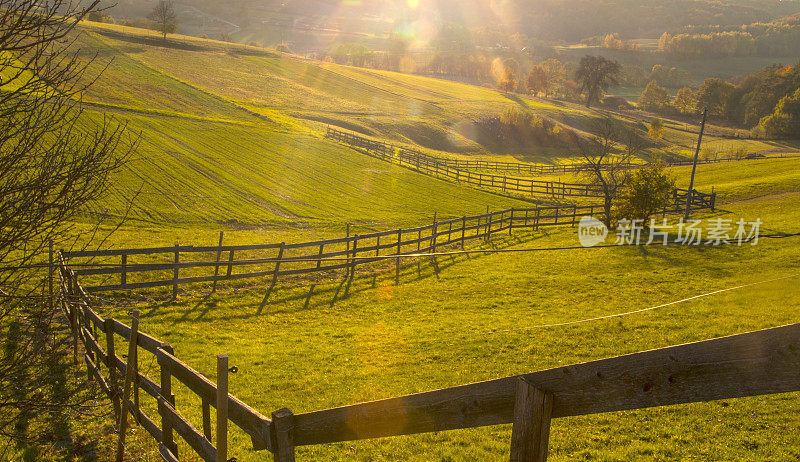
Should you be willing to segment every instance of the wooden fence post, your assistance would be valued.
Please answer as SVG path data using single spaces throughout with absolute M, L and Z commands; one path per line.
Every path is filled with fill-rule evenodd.
M 512 234 L 513 223 L 514 215 L 514 210 L 516 210 L 512 207 L 510 210 L 509 225 L 509 236 L 513 235 Z
M 121 256 L 121 265 L 120 284 L 124 287 L 127 283 L 127 254 L 123 253 Z
M 275 462 L 294 462 L 295 455 L 293 439 L 294 427 L 294 415 L 289 409 L 284 408 L 272 413 L 272 429 L 275 436 L 275 447 L 273 451 Z
M 466 225 L 466 216 L 462 216 L 462 224 L 461 233 L 460 246 L 462 251 L 464 250 Z
M 119 433 L 116 458 L 116 462 L 122 462 L 124 456 L 125 434 L 127 426 L 127 411 L 129 407 L 130 393 L 134 370 L 133 367 L 133 360 L 137 354 L 139 314 L 139 310 L 133 310 L 129 343 L 128 354 L 123 387 L 123 393 L 120 417 L 118 424 Z
M 54 303 L 54 253 L 53 240 L 49 239 L 49 254 L 48 277 L 48 306 L 51 313 L 53 311 Z
M 115 334 L 113 326 L 114 319 L 109 318 L 104 320 L 104 329 L 106 340 L 106 365 L 109 370 L 109 386 L 112 391 L 111 397 L 113 405 L 115 418 L 118 422 L 121 410 L 120 407 L 119 386 L 117 376 L 116 358 L 114 336 Z
M 547 458 L 550 423 L 553 405 L 553 398 L 551 394 L 544 392 L 533 386 L 520 376 L 517 383 L 511 442 L 510 462 L 544 462 Z
M 177 299 L 178 284 L 179 272 L 179 267 L 178 267 L 180 259 L 179 244 L 175 244 L 174 249 L 174 265 L 173 284 L 172 299 L 175 300 Z
M 273 277 L 270 285 L 260 305 L 260 309 L 264 307 L 271 292 L 274 288 L 277 282 L 277 280 L 281 262 L 283 257 L 285 242 L 281 242 L 275 264 L 275 268 L 273 273 Z
M 216 427 L 217 431 L 216 446 L 217 453 L 216 462 L 227 462 L 228 416 L 228 355 L 222 354 L 217 356 L 217 386 Z
M 357 233 L 353 238 L 352 253 L 348 256 L 350 260 L 349 262 L 348 269 L 347 284 L 345 287 L 345 291 L 344 295 L 346 298 L 349 294 L 349 290 L 355 275 L 356 260 L 357 256 L 357 248 L 359 237 Z
M 210 418 L 210 404 L 207 399 L 203 398 L 201 403 L 202 415 L 203 427 L 203 431 L 205 438 L 211 442 L 212 438 Z
M 234 251 L 232 248 L 229 253 L 228 263 L 227 268 L 226 275 L 226 279 L 230 278 L 232 274 L 232 270 L 234 258 Z
M 398 227 L 397 234 L 397 253 L 398 257 L 394 259 L 396 263 L 396 284 L 399 284 L 400 274 L 400 260 L 399 255 L 401 254 L 402 236 L 402 229 Z
M 172 393 L 171 379 L 172 375 L 169 363 L 163 357 L 164 354 L 174 355 L 174 349 L 168 344 L 163 344 L 157 352 L 157 360 L 160 367 L 160 395 L 175 408 L 175 397 Z M 162 442 L 176 457 L 178 454 L 177 445 L 175 444 L 173 436 L 173 428 L 168 419 L 162 416 Z
M 219 273 L 221 255 L 222 253 L 222 248 L 224 233 L 225 232 L 221 230 L 219 234 L 218 248 L 216 256 L 216 261 L 214 277 L 212 285 L 212 293 L 216 292 L 217 281 Z
M 317 264 L 316 265 L 317 269 L 321 268 L 322 261 L 322 257 L 324 252 L 324 243 L 319 244 Z
M 489 205 L 487 205 L 486 210 L 486 224 L 484 227 L 484 241 L 488 242 L 489 239 L 489 235 L 488 235 L 490 227 L 491 218 Z
M 69 309 L 70 321 L 73 334 L 73 358 L 75 363 L 78 364 L 78 343 L 79 335 L 78 314 L 78 310 L 75 304 L 72 300 L 71 293 L 67 302 Z
M 431 237 L 431 247 L 432 253 L 436 253 L 437 239 L 438 227 L 437 216 L 437 212 L 434 212 Z
M 487 221 L 486 236 L 485 238 L 488 243 L 491 240 L 491 236 L 493 220 L 493 213 L 490 213 L 487 218 Z

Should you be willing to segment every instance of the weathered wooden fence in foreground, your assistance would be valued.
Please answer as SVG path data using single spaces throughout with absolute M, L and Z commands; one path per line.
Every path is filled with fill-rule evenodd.
M 63 252 L 67 263 L 75 263 L 75 274 L 82 278 L 119 275 L 118 281 L 92 280 L 93 285 L 85 284 L 85 290 L 90 293 L 97 292 L 172 286 L 174 298 L 180 285 L 211 282 L 216 289 L 217 282 L 257 278 L 271 278 L 270 289 L 274 287 L 278 278 L 346 270 L 353 277 L 357 266 L 386 261 L 386 257 L 433 252 L 445 247 L 456 245 L 464 248 L 465 242 L 490 238 L 494 235 L 511 233 L 513 229 L 535 229 L 553 226 L 574 226 L 586 215 L 598 217 L 604 214 L 601 205 L 585 206 L 559 206 L 506 209 L 473 216 L 466 216 L 438 221 L 435 216 L 431 224 L 412 228 L 404 228 L 309 242 L 244 245 L 223 245 L 221 236 L 218 246 L 201 246 L 179 245 L 164 247 Z M 692 199 L 694 210 L 714 208 L 713 196 L 695 192 Z M 112 263 L 102 263 L 95 267 L 82 267 L 77 259 L 119 258 Z M 687 193 L 679 190 L 676 194 L 676 207 L 665 212 L 684 212 Z M 159 262 L 133 263 L 129 257 L 168 257 Z M 140 277 L 147 274 L 158 275 L 160 279 L 130 280 L 133 275 Z M 396 278 L 400 277 L 401 262 L 398 257 L 394 263 Z M 211 257 L 200 261 L 201 256 Z
M 416 394 L 294 415 L 288 408 L 282 408 L 267 418 L 227 393 L 227 357 L 219 357 L 217 385 L 175 357 L 170 345 L 138 331 L 138 316 L 129 327 L 111 318 L 103 319 L 91 307 L 72 270 L 61 263 L 61 304 L 73 330 L 75 358 L 82 353 L 90 378 L 96 380 L 113 401 L 120 431 L 118 461 L 124 448 L 127 410 L 158 443 L 163 461 L 179 460 L 173 434 L 177 432 L 203 461 L 223 462 L 227 460 L 227 423 L 229 419 L 251 437 L 254 450 L 270 450 L 278 462 L 294 461 L 297 446 L 460 429 L 512 423 L 510 461 L 543 461 L 547 458 L 550 422 L 556 418 L 705 401 L 800 391 L 800 323 L 791 325 L 573 365 Z M 173 377 L 202 399 L 203 424 L 201 432 L 179 413 L 172 390 Z M 139 372 L 139 348 L 156 356 L 160 370 L 158 382 Z M 156 400 L 160 424 L 143 412 L 139 398 L 140 390 Z M 115 336 L 128 341 L 127 363 L 115 353 Z M 216 443 L 212 443 L 211 407 L 216 407 Z M 98 332 L 105 333 L 105 350 L 98 339 Z
M 159 451 L 164 461 L 175 461 L 179 459 L 173 433 L 177 433 L 202 460 L 212 462 L 227 462 L 227 421 L 231 421 L 250 436 L 255 450 L 271 450 L 271 421 L 229 394 L 227 390 L 227 356 L 219 355 L 217 373 L 219 386 L 175 357 L 172 346 L 138 330 L 138 313 L 134 312 L 131 327 L 111 318 L 104 318 L 91 308 L 88 298 L 72 270 L 61 261 L 59 271 L 60 281 L 59 293 L 61 307 L 70 325 L 73 336 L 73 353 L 76 360 L 82 355 L 90 380 L 96 381 L 112 402 L 119 435 L 117 461 L 122 461 L 129 414 L 159 445 Z M 202 401 L 202 431 L 197 429 L 178 411 L 173 390 L 173 379 L 186 387 Z M 140 352 L 148 353 L 156 359 L 159 369 L 158 378 L 151 378 L 139 371 L 140 365 L 149 363 L 140 359 Z M 157 409 L 158 417 L 147 414 L 145 401 L 148 397 L 153 400 L 151 408 Z M 216 409 L 216 432 L 211 425 L 211 406 Z M 116 350 L 123 346 L 127 354 L 119 355 Z M 216 434 L 216 445 L 211 443 Z

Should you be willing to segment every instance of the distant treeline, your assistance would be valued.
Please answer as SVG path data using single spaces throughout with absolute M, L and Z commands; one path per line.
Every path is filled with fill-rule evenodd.
M 673 35 L 664 32 L 659 41 L 659 49 L 675 57 L 682 58 L 724 57 L 735 56 L 785 56 L 795 54 L 800 48 L 800 14 L 767 23 L 755 23 L 739 27 L 734 29 L 718 27 L 699 27 L 689 28 L 692 32 Z
M 639 101 L 639 108 L 662 113 L 694 113 L 706 105 L 711 116 L 741 127 L 752 128 L 755 134 L 769 137 L 800 138 L 800 63 L 795 66 L 771 65 L 751 74 L 736 84 L 716 78 L 706 79 L 700 87 L 695 90 L 687 87 L 681 89 L 673 100 L 667 91 L 654 81 L 649 83 L 641 95 Z

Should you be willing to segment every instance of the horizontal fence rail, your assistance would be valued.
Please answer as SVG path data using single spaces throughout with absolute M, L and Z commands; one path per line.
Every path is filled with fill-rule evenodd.
M 395 271 L 399 279 L 400 266 L 399 256 L 432 252 L 448 246 L 463 246 L 468 242 L 490 239 L 494 235 L 511 233 L 515 229 L 537 229 L 554 226 L 576 226 L 583 216 L 603 217 L 604 213 L 601 205 L 584 206 L 556 206 L 506 209 L 483 214 L 438 220 L 434 217 L 432 224 L 410 228 L 404 228 L 309 242 L 244 245 L 223 245 L 221 234 L 218 246 L 195 246 L 181 245 L 135 249 L 90 250 L 86 251 L 62 251 L 66 261 L 78 267 L 73 273 L 82 278 L 90 278 L 94 285 L 84 285 L 87 293 L 162 287 L 172 287 L 175 297 L 179 286 L 194 283 L 212 283 L 215 289 L 218 282 L 258 278 L 272 278 L 272 287 L 278 278 L 334 272 L 343 270 L 354 272 L 357 266 L 385 261 L 387 257 L 398 256 Z M 696 192 L 692 195 L 692 210 L 715 209 L 715 195 Z M 675 205 L 663 213 L 684 212 L 688 193 L 685 189 L 674 192 Z M 81 268 L 78 259 L 113 258 L 111 262 Z M 161 259 L 160 261 L 134 263 L 130 257 Z M 148 275 L 158 275 L 161 279 L 141 278 Z M 119 278 L 115 281 L 107 281 L 109 277 Z

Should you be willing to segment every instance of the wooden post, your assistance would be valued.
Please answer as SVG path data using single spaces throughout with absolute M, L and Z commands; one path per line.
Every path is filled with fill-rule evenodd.
M 488 243 L 491 239 L 491 236 L 493 220 L 493 213 L 490 213 L 487 218 L 486 240 Z
M 203 427 L 203 431 L 205 438 L 211 442 L 212 438 L 210 418 L 210 404 L 207 399 L 203 398 L 202 401 L 202 413 Z
M 216 256 L 216 261 L 214 277 L 212 285 L 212 293 L 215 293 L 216 289 L 219 272 L 220 262 L 222 252 L 222 248 L 224 233 L 225 232 L 221 230 L 219 234 L 218 248 Z
M 462 219 L 461 238 L 460 242 L 461 250 L 463 251 L 464 249 L 466 225 L 466 216 L 463 216 Z
M 118 430 L 119 434 L 117 447 L 116 462 L 122 462 L 124 456 L 125 434 L 127 427 L 127 413 L 129 405 L 130 395 L 134 369 L 133 368 L 133 360 L 137 354 L 138 334 L 139 314 L 139 310 L 133 310 L 127 362 L 125 370 L 125 375 L 123 387 L 123 393 L 120 417 L 118 424 Z
M 264 298 L 261 303 L 260 307 L 263 308 L 265 305 L 269 296 L 276 285 L 281 262 L 283 257 L 285 242 L 281 242 L 275 264 L 275 268 L 273 273 L 273 277 L 270 285 L 266 293 Z
M 484 241 L 488 242 L 489 238 L 488 233 L 489 233 L 491 218 L 489 205 L 487 205 L 486 208 L 486 224 L 484 227 Z
M 510 212 L 509 223 L 509 236 L 513 235 L 512 234 L 513 223 L 514 213 L 514 208 L 511 208 Z
M 120 284 L 124 287 L 127 283 L 127 254 L 123 253 L 121 256 L 121 267 Z
M 171 380 L 172 376 L 169 363 L 163 357 L 164 354 L 174 354 L 173 348 L 167 344 L 163 344 L 157 354 L 157 358 L 160 369 L 160 380 L 161 396 L 165 398 L 174 408 L 175 404 L 175 398 L 171 390 Z M 177 446 L 174 441 L 173 436 L 173 429 L 168 418 L 162 417 L 162 442 L 173 454 L 177 456 Z
M 234 251 L 232 248 L 229 253 L 228 265 L 227 267 L 226 278 L 230 278 L 230 277 L 232 273 L 232 265 L 234 258 Z
M 70 319 L 71 326 L 73 334 L 73 358 L 75 363 L 78 364 L 78 344 L 79 334 L 78 315 L 78 311 L 75 304 L 74 304 L 71 299 L 67 301 L 69 309 Z
M 355 234 L 353 238 L 352 252 L 349 256 L 350 261 L 349 262 L 348 269 L 347 284 L 345 287 L 345 297 L 349 295 L 349 290 L 352 282 L 354 278 L 356 263 L 357 253 L 357 246 L 359 238 L 359 234 Z
M 436 253 L 436 246 L 438 227 L 437 218 L 437 214 L 438 213 L 434 212 L 432 228 L 431 227 L 432 232 L 431 237 L 431 245 L 432 253 Z
M 398 257 L 394 259 L 396 263 L 396 284 L 399 284 L 400 274 L 400 260 L 399 255 L 401 254 L 402 236 L 402 229 L 398 227 L 397 234 L 397 253 Z
M 141 425 L 140 416 L 141 415 L 140 408 L 139 398 L 140 378 L 139 373 L 138 352 L 138 348 L 133 358 L 128 357 L 128 365 L 132 364 L 134 373 L 132 386 L 134 406 L 138 411 L 134 414 L 134 421 L 139 425 Z
M 318 253 L 318 258 L 316 266 L 317 269 L 321 268 L 322 260 L 322 256 L 324 252 L 324 243 L 320 243 Z
M 119 387 L 117 377 L 116 358 L 114 336 L 115 335 L 113 325 L 114 320 L 112 318 L 104 319 L 104 329 L 106 340 L 106 365 L 109 370 L 109 386 L 112 391 L 111 397 L 113 405 L 115 418 L 118 422 L 121 411 L 120 406 Z
M 553 405 L 553 398 L 551 394 L 544 392 L 533 386 L 520 376 L 517 383 L 513 425 L 512 430 L 510 458 L 511 462 L 544 462 L 547 458 L 550 423 Z
M 536 214 L 534 224 L 534 229 L 537 230 L 539 229 L 540 215 L 540 210 L 538 205 L 536 205 Z
M 216 424 L 217 434 L 216 445 L 217 453 L 216 462 L 227 462 L 228 422 L 228 355 L 222 354 L 217 356 L 217 407 L 216 405 L 217 416 Z
M 48 280 L 48 306 L 51 313 L 53 311 L 54 303 L 54 252 L 53 241 L 52 238 L 49 242 L 49 251 Z
M 272 429 L 275 436 L 275 447 L 273 451 L 275 462 L 294 462 L 295 459 L 293 439 L 294 427 L 294 415 L 289 409 L 284 408 L 272 413 Z
M 179 251 L 179 244 L 175 244 L 174 249 L 174 265 L 173 284 L 172 299 L 175 300 L 177 299 L 178 284 L 179 272 L 179 260 L 180 256 Z

